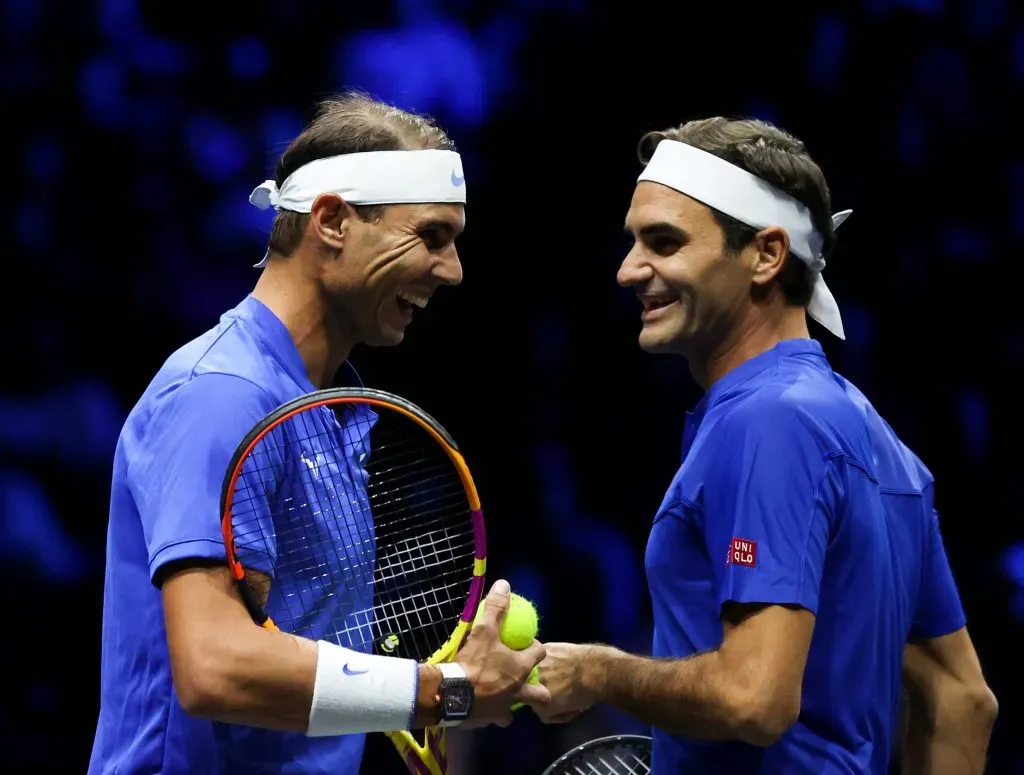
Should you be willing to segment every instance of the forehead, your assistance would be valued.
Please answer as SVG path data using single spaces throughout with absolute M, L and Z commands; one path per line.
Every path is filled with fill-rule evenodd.
M 444 225 L 450 228 L 456 234 L 461 233 L 466 226 L 465 205 L 459 204 L 425 203 L 423 204 L 398 204 L 388 207 L 386 219 L 416 228 L 422 228 L 428 225 Z
M 644 181 L 637 184 L 626 218 L 626 227 L 629 231 L 637 232 L 653 224 L 670 224 L 693 236 L 709 230 L 716 231 L 718 227 L 710 209 L 705 205 L 680 192 L 658 183 Z

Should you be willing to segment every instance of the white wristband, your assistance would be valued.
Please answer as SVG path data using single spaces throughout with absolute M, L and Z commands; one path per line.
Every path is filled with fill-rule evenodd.
M 317 668 L 307 734 L 312 737 L 394 731 L 410 728 L 415 713 L 418 687 L 418 663 L 413 660 L 364 654 L 324 641 L 318 641 Z

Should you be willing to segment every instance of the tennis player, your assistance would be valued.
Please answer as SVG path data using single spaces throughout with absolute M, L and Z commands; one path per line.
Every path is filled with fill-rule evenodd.
M 129 415 L 116 447 L 109 520 L 102 634 L 101 705 L 89 770 L 90 775 L 239 775 L 257 773 L 356 775 L 367 733 L 439 725 L 440 669 L 401 659 L 357 653 L 325 640 L 306 640 L 255 626 L 236 594 L 227 567 L 219 528 L 220 486 L 235 447 L 256 423 L 281 403 L 330 384 L 356 344 L 382 346 L 400 343 L 416 309 L 425 305 L 439 287 L 459 284 L 463 274 L 454 241 L 464 227 L 466 191 L 461 160 L 448 136 L 427 119 L 353 93 L 331 101 L 282 154 L 273 180 L 258 186 L 250 199 L 257 207 L 278 209 L 256 289 L 214 327 L 170 356 Z M 546 698 L 547 690 L 523 683 L 544 652 L 539 642 L 519 654 L 501 646 L 496 633 L 508 604 L 508 583 L 497 582 L 487 599 L 485 628 L 475 627 L 456 664 L 445 671 L 471 680 L 476 698 L 469 724 L 509 723 L 514 701 Z
M 653 658 L 635 656 L 601 645 L 550 644 L 539 672 L 553 699 L 536 710 L 546 721 L 565 721 L 594 702 L 607 702 L 653 725 L 653 775 L 684 773 L 886 773 L 894 750 L 905 645 L 909 642 L 906 678 L 926 699 L 920 744 L 908 750 L 908 772 L 981 773 L 996 708 L 965 627 L 965 618 L 945 553 L 934 506 L 932 476 L 855 386 L 834 372 L 808 329 L 808 315 L 837 337 L 845 336 L 839 310 L 821 275 L 847 211 L 832 215 L 826 178 L 800 141 L 763 121 L 712 118 L 645 135 L 639 149 L 644 163 L 625 222 L 635 242 L 618 271 L 618 283 L 635 291 L 642 306 L 640 344 L 647 352 L 683 355 L 705 395 L 686 420 L 682 463 L 654 519 L 645 556 L 654 617 Z

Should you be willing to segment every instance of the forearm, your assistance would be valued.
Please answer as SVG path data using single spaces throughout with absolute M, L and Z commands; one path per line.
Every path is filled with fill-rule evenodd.
M 741 739 L 756 744 L 767 744 L 777 736 L 771 731 L 763 729 L 756 709 L 750 703 L 742 686 L 724 665 L 720 651 L 705 652 L 683 660 L 651 659 L 630 655 L 608 646 L 594 646 L 590 656 L 581 666 L 580 685 L 596 698 L 654 726 L 680 735 L 709 740 Z
M 316 642 L 280 632 L 259 629 L 246 632 L 246 637 L 224 642 L 201 669 L 204 674 L 179 682 L 179 697 L 184 707 L 191 713 L 223 722 L 290 732 L 305 732 L 309 729 L 317 680 L 318 646 Z M 436 697 L 441 675 L 436 666 L 418 665 L 414 726 L 435 725 L 440 717 Z M 403 728 L 409 723 L 406 717 L 397 728 Z M 406 706 L 411 709 L 412 703 L 406 700 Z M 340 664 L 335 672 L 341 673 Z
M 909 703 L 907 729 L 901 754 L 901 775 L 981 775 L 984 771 L 991 734 L 997 711 L 995 700 L 990 693 L 983 691 L 972 692 L 960 687 L 951 687 L 925 700 L 918 696 Z
M 285 633 L 253 628 L 242 637 L 226 638 L 215 648 L 208 648 L 206 660 L 194 659 L 187 662 L 190 675 L 174 676 L 179 698 L 184 708 L 192 714 L 224 722 L 291 732 L 304 732 L 308 726 L 317 666 L 317 647 L 313 641 L 297 638 Z

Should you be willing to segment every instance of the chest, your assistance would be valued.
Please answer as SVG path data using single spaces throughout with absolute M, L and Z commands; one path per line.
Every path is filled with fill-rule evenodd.
M 373 517 L 368 494 L 369 476 L 366 466 L 371 450 L 370 430 L 374 419 L 368 409 L 361 416 L 338 418 L 329 408 L 312 411 L 300 428 L 287 439 L 288 452 L 281 461 L 275 498 L 276 529 L 279 555 L 289 556 L 292 568 L 372 568 L 374 538 Z
M 698 433 L 696 428 L 687 427 L 684 437 L 682 461 L 673 478 L 654 517 L 645 554 L 645 563 L 650 587 L 666 586 L 680 592 L 680 587 L 710 589 L 715 577 L 705 538 L 707 520 L 715 517 L 706 513 L 704 501 L 704 486 L 710 472 L 706 470 L 706 450 L 708 442 L 706 435 Z

